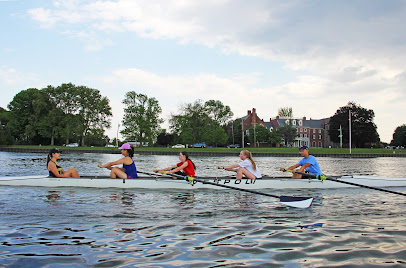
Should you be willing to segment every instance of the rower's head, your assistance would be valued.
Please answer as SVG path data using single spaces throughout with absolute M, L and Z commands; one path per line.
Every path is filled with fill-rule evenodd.
M 54 148 L 49 151 L 49 155 L 51 158 L 55 156 L 57 153 L 59 156 L 62 151 L 56 148 Z
M 194 169 L 196 169 L 196 167 L 194 163 L 190 158 L 188 152 L 184 151 L 183 151 L 179 153 L 179 160 L 182 162 L 184 162 L 188 160 L 192 162 Z
M 50 150 L 48 155 L 47 158 L 47 167 L 48 165 L 48 164 L 51 160 L 53 158 L 58 159 L 60 158 L 60 154 L 62 151 L 56 148 L 54 148 Z
M 308 146 L 301 146 L 299 149 L 300 154 L 304 157 L 309 155 L 309 150 Z
M 252 157 L 252 153 L 250 151 L 246 150 L 242 150 L 240 153 L 240 159 L 243 160 L 247 159 L 248 158 L 251 162 L 253 166 L 254 170 L 256 170 L 256 166 L 255 162 Z
M 134 150 L 129 143 L 125 143 L 119 148 L 117 148 L 121 150 L 121 152 L 124 156 L 128 156 L 133 157 L 134 153 Z
M 189 159 L 189 154 L 185 151 L 183 151 L 179 153 L 179 160 L 183 162 L 184 162 Z

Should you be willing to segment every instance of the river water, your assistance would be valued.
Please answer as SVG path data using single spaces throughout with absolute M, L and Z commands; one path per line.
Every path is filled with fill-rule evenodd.
M 313 196 L 316 200 L 309 209 L 298 209 L 281 205 L 272 198 L 229 190 L 203 190 L 195 191 L 70 188 L 53 188 L 0 186 L 0 267 L 333 267 L 406 267 L 406 197 L 360 188 L 321 190 L 301 190 L 265 191 L 274 194 Z M 388 177 L 406 177 L 405 164 L 406 158 L 384 158 L 362 159 L 318 158 L 319 163 L 324 173 L 329 175 L 350 174 L 364 174 Z M 10 153 L 0 152 L 0 176 L 46 175 L 45 155 L 40 154 Z M 98 169 L 95 165 L 118 159 L 120 155 L 96 154 L 62 154 L 60 164 L 65 168 L 76 167 L 81 175 L 108 175 L 107 169 Z M 218 165 L 229 165 L 240 162 L 237 154 L 235 157 L 193 157 L 197 167 L 197 175 L 226 175 L 225 171 L 214 169 Z M 264 175 L 282 175 L 274 168 L 290 166 L 301 159 L 297 157 L 259 157 L 254 159 Z M 171 166 L 178 161 L 177 156 L 145 156 L 135 155 L 138 170 L 150 171 L 155 168 Z M 406 193 L 406 187 L 397 187 L 390 190 Z

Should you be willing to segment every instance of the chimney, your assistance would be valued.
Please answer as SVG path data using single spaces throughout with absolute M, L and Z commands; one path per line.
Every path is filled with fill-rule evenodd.
M 251 110 L 248 110 L 247 114 L 250 115 L 251 114 Z
M 272 118 L 269 118 L 270 123 L 272 120 Z
M 304 115 L 303 120 L 304 121 L 306 121 L 306 117 Z
M 252 110 L 253 115 L 255 112 L 256 114 L 256 109 L 254 107 Z
M 279 116 L 276 116 L 276 120 L 279 120 Z

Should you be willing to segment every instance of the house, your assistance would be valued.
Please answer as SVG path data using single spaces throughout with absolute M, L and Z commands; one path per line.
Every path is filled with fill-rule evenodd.
M 270 118 L 270 121 L 265 123 L 266 127 L 271 131 L 280 127 L 288 124 L 296 128 L 298 136 L 292 145 L 295 147 L 305 146 L 304 145 L 315 148 L 322 148 L 330 146 L 331 144 L 328 133 L 328 125 L 330 118 L 320 119 L 307 119 L 306 117 L 300 118 L 286 118 L 277 116 L 274 119 Z
M 248 110 L 247 115 L 241 118 L 242 119 L 243 127 L 243 132 L 244 130 L 247 136 L 248 134 L 247 130 L 252 127 L 260 125 L 266 127 L 266 126 L 263 120 L 259 118 L 256 112 L 256 110 L 254 107 L 251 112 L 251 110 Z

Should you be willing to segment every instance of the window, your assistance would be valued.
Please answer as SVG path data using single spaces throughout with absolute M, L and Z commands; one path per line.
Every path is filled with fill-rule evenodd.
M 301 120 L 299 120 L 298 123 L 301 127 L 303 125 L 303 121 Z
M 319 133 L 321 133 L 321 129 L 319 129 Z
M 292 125 L 296 125 L 296 120 L 293 119 L 292 121 Z
M 316 147 L 316 142 L 313 141 L 312 143 L 312 147 Z
M 289 125 L 289 119 L 287 120 L 285 120 L 285 124 L 288 125 Z
M 318 138 L 321 139 L 322 139 L 322 135 L 318 135 Z
M 316 135 L 313 135 L 313 139 L 316 139 Z
M 319 142 L 319 147 L 322 147 L 322 142 Z

